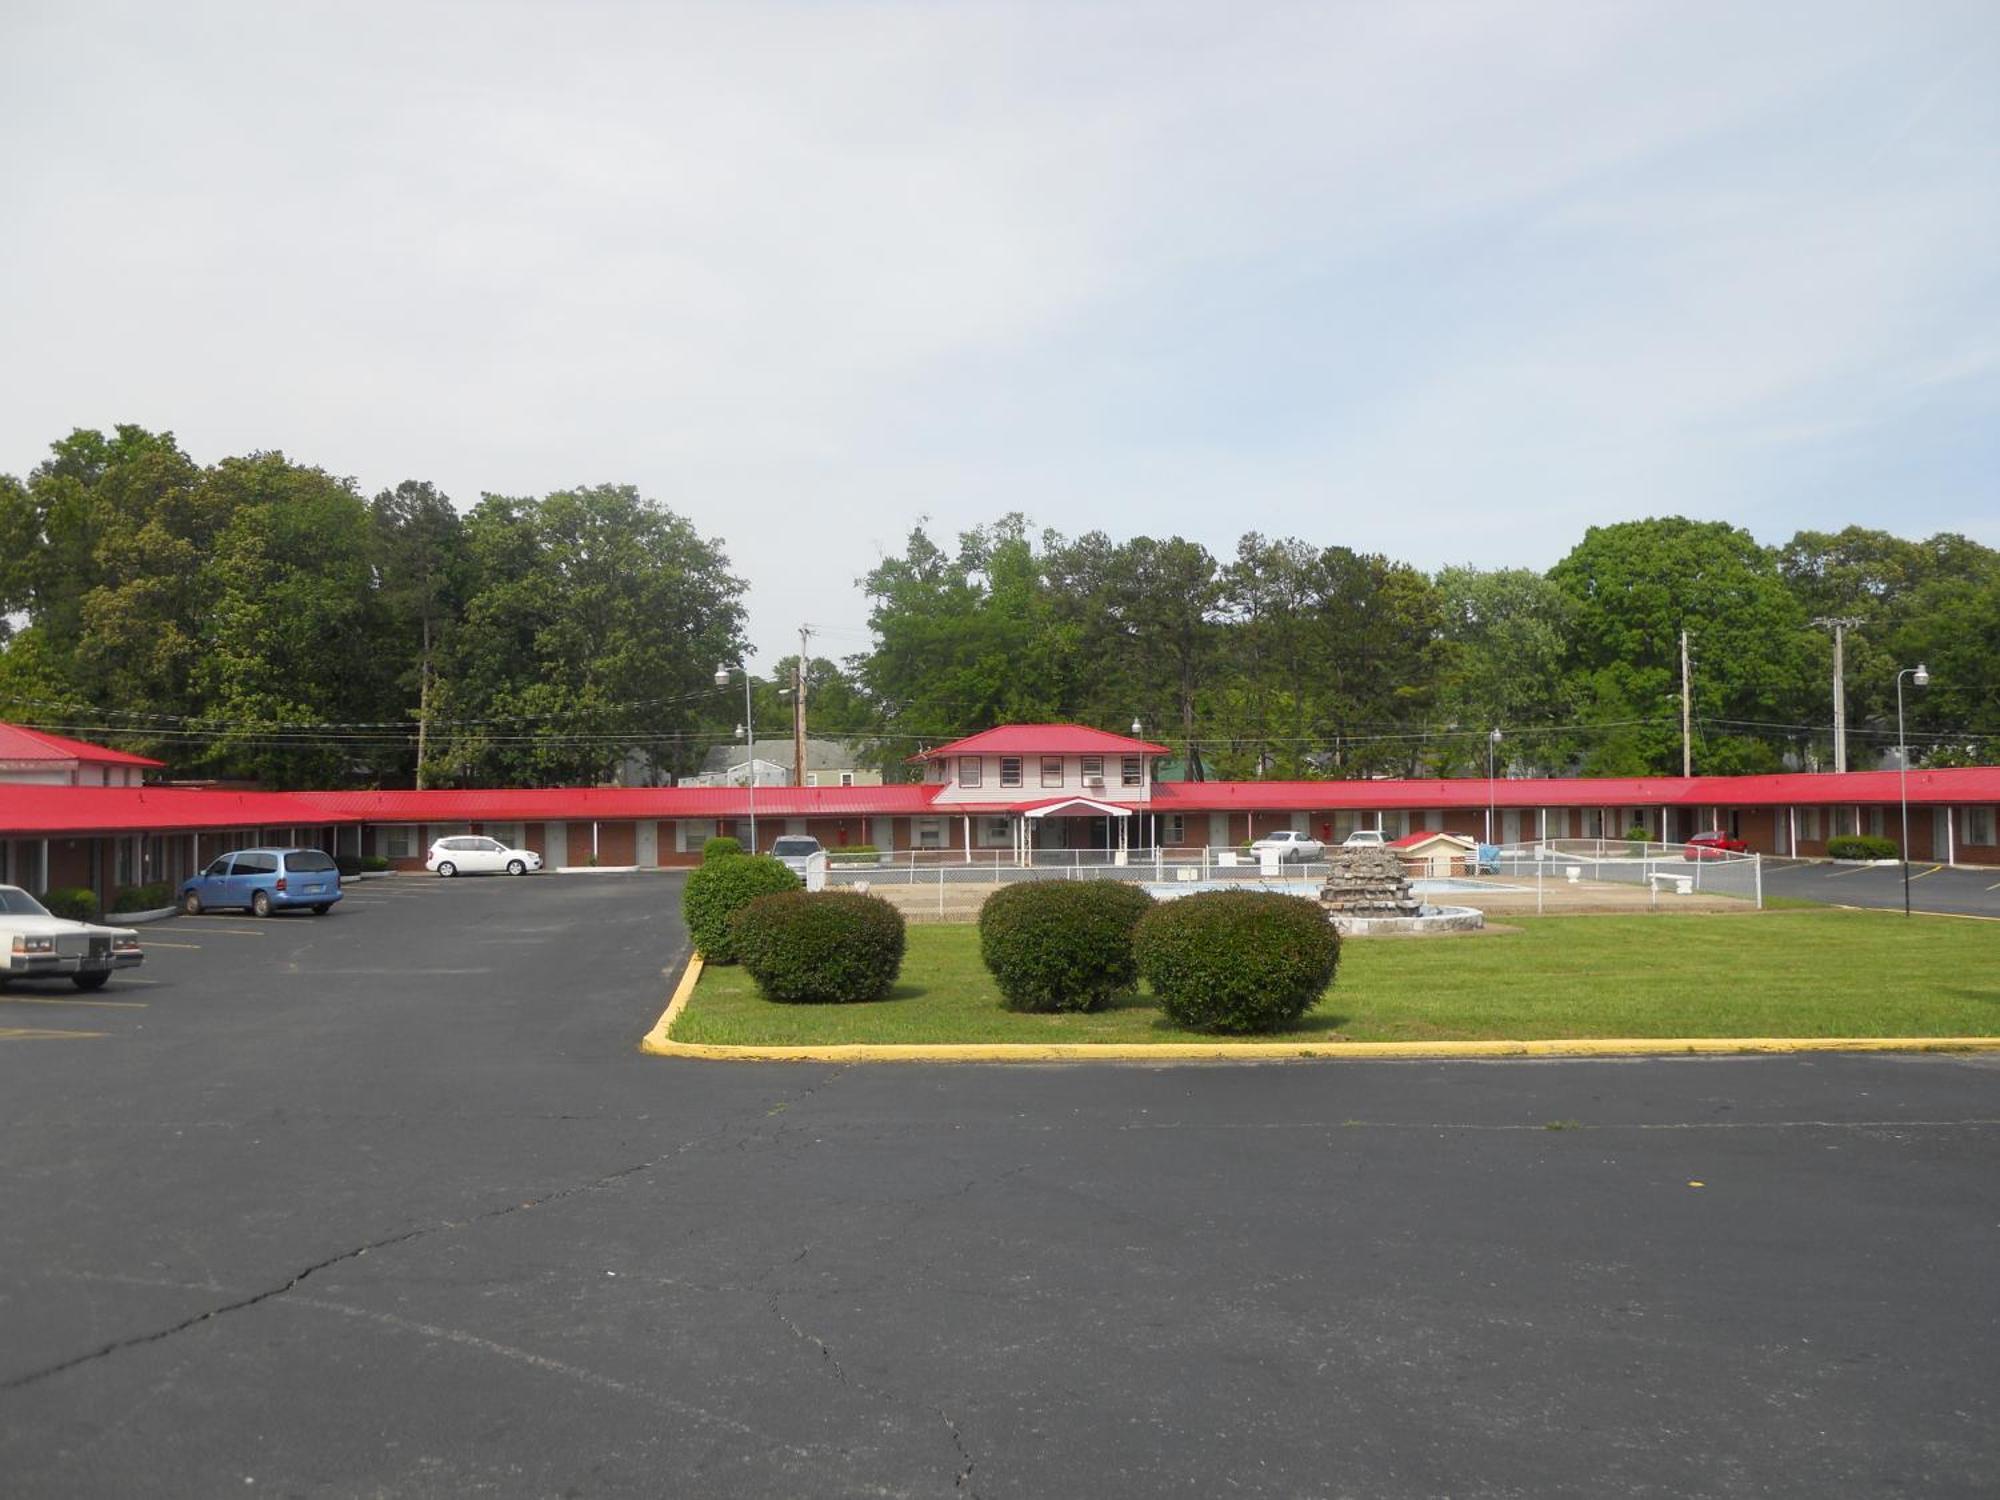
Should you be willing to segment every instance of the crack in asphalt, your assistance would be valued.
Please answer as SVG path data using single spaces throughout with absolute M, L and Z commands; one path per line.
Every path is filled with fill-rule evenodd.
M 726 1134 L 736 1126 L 724 1124 L 652 1158 L 518 1203 L 511 1203 L 461 1219 L 437 1221 L 375 1239 L 311 1263 L 278 1285 L 211 1307 L 165 1327 L 111 1341 L 87 1351 L 0 1382 L 0 1392 L 18 1390 L 125 1351 L 161 1342 L 207 1323 L 286 1295 L 317 1273 L 375 1252 L 443 1233 L 449 1233 L 591 1193 L 652 1170 Z M 844 1068 L 814 1083 L 792 1102 L 802 1102 L 848 1069 Z

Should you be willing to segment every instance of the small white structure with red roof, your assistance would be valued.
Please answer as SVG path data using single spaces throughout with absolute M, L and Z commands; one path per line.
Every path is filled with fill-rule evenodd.
M 1387 845 L 1401 857 L 1409 874 L 1414 878 L 1441 878 L 1470 873 L 1477 855 L 1477 843 L 1473 838 L 1438 830 L 1422 830 L 1388 841 Z

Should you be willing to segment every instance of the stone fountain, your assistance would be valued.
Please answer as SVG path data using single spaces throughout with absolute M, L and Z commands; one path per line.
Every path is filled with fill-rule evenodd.
M 1424 935 L 1483 928 L 1483 915 L 1476 907 L 1430 907 L 1416 897 L 1402 859 L 1394 849 L 1381 846 L 1339 847 L 1327 851 L 1332 867 L 1318 897 L 1341 936 Z

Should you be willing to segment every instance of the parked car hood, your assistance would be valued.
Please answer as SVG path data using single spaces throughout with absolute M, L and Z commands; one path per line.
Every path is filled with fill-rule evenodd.
M 138 936 L 135 929 L 105 926 L 46 916 L 0 914 L 0 932 L 25 935 L 58 935 L 80 931 L 91 935 Z

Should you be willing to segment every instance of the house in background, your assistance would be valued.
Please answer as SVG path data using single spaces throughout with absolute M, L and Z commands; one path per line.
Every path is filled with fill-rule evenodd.
M 0 724 L 0 782 L 74 786 L 142 786 L 146 771 L 164 769 L 164 762 L 11 724 Z
M 807 738 L 805 787 L 881 786 L 884 780 L 880 768 L 865 764 L 866 742 L 834 738 Z M 681 786 L 748 786 L 749 778 L 747 747 L 740 745 L 722 745 L 711 748 L 698 775 L 681 778 Z M 795 784 L 790 738 L 760 741 L 754 777 L 758 786 L 789 786 Z

